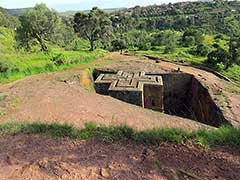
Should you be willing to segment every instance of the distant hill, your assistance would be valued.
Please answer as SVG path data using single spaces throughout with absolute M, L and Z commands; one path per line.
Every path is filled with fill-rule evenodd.
M 82 10 L 77 11 L 69 10 L 70 11 L 61 12 L 60 14 L 63 16 L 67 16 L 68 17 L 73 16 L 78 12 L 86 12 L 87 13 L 91 10 L 87 10 L 81 11 Z M 110 13 L 115 12 L 126 9 L 127 8 L 110 8 L 108 9 L 103 9 L 105 12 Z
M 6 11 L 7 12 L 12 15 L 16 15 L 19 14 L 19 13 L 29 9 L 32 9 L 30 8 L 19 8 L 17 9 L 5 9 Z
M 30 8 L 20 8 L 16 9 L 5 9 L 6 12 L 12 15 L 16 15 L 19 14 L 19 13 L 29 9 L 32 9 Z M 60 15 L 69 17 L 70 16 L 74 16 L 74 14 L 80 11 L 85 12 L 86 12 L 86 13 L 90 11 L 91 10 L 81 10 L 77 11 L 73 10 L 68 10 L 70 11 L 60 12 Z M 103 9 L 105 12 L 110 13 L 125 9 L 126 8 L 111 8 L 107 9 Z

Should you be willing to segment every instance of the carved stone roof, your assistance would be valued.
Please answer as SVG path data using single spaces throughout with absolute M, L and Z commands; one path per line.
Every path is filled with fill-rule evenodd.
M 111 84 L 109 88 L 109 91 L 125 91 L 123 90 L 130 91 L 143 91 L 143 86 L 146 85 L 151 85 L 162 86 L 163 84 L 162 78 L 161 76 L 153 75 L 146 75 L 144 71 L 139 72 L 119 71 L 118 72 L 117 74 L 101 74 L 97 79 L 95 82 L 95 84 L 107 83 Z

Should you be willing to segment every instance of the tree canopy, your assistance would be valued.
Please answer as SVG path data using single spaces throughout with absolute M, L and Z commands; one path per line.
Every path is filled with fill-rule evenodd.
M 43 51 L 48 51 L 48 49 L 45 43 L 45 41 L 49 40 L 49 39 L 54 32 L 56 25 L 59 20 L 59 18 L 56 12 L 51 10 L 44 4 L 37 4 L 34 8 L 29 10 L 25 11 L 19 16 L 20 26 L 17 30 L 17 38 L 23 46 L 30 48 L 30 42 L 33 40 L 37 40 L 41 47 L 42 52 Z
M 93 8 L 89 13 L 76 13 L 74 17 L 74 26 L 75 32 L 76 32 L 83 38 L 87 39 L 90 43 L 90 49 L 92 52 L 95 48 L 95 42 L 101 39 L 102 39 L 106 38 L 110 36 L 112 31 L 112 24 L 110 19 L 108 15 L 103 11 L 97 8 Z

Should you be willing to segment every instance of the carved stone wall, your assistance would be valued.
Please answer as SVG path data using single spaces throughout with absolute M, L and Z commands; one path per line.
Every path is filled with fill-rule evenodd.
M 132 72 L 120 71 L 116 74 L 100 74 L 95 82 L 95 88 L 96 92 L 100 94 L 109 95 L 117 99 L 133 104 L 154 110 L 163 111 L 163 82 L 161 76 L 151 75 L 145 75 L 145 72 Z

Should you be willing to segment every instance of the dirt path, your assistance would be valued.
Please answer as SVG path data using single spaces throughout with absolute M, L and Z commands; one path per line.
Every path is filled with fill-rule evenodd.
M 172 180 L 224 180 L 235 180 L 240 179 L 240 153 L 239 149 L 220 148 L 209 151 L 199 148 L 173 144 L 161 144 L 157 146 L 147 146 L 140 144 L 136 144 L 132 142 L 105 144 L 99 143 L 95 141 L 83 141 L 66 139 L 60 140 L 54 140 L 38 135 L 17 135 L 19 136 L 0 138 L 0 179 L 3 180 L 43 180 L 48 179 L 55 180 L 64 179 L 62 180 L 84 179 L 88 180 L 103 179 L 121 179 Z

